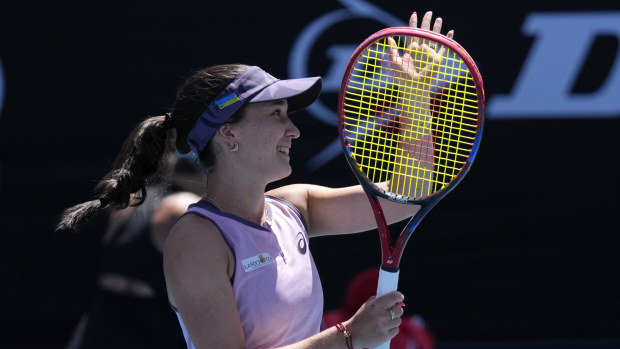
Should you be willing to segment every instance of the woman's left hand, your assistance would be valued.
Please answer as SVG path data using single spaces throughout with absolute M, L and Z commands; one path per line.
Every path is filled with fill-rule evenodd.
M 421 82 L 425 84 L 430 84 L 431 80 L 435 77 L 445 54 L 445 50 L 442 46 L 438 51 L 434 43 L 430 43 L 426 40 L 413 39 L 411 43 L 406 42 L 402 57 L 398 51 L 398 46 L 396 42 L 392 37 L 388 37 L 388 41 L 391 47 L 390 58 L 390 62 L 394 69 L 395 73 L 395 78 L 400 78 L 415 82 Z M 423 17 L 420 29 L 431 31 L 432 11 L 428 11 Z M 436 18 L 432 27 L 433 32 L 441 34 L 443 21 L 441 17 Z M 413 28 L 417 28 L 418 24 L 417 12 L 414 12 L 409 19 L 409 27 Z M 454 31 L 450 30 L 446 36 L 451 40 L 454 35 Z

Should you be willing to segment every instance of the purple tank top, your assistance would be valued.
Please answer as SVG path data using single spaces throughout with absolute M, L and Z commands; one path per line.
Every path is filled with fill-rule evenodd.
M 318 333 L 320 329 L 323 307 L 323 291 L 317 270 L 309 248 L 309 239 L 305 221 L 297 208 L 288 202 L 271 196 L 265 196 L 270 224 L 266 223 L 262 226 L 233 215 L 220 211 L 204 200 L 190 206 L 187 212 L 197 214 L 212 221 L 218 228 L 235 255 L 235 273 L 232 280 L 232 285 L 244 332 L 247 348 L 271 348 L 294 343 Z M 189 347 L 193 347 L 180 315 L 178 317 Z

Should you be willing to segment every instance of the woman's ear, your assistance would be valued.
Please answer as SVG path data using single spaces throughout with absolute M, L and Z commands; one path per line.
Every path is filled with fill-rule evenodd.
M 232 128 L 231 129 L 231 125 L 225 125 L 227 124 L 220 126 L 216 132 L 216 134 L 220 137 L 227 143 L 231 145 L 236 142 L 235 141 L 235 134 Z

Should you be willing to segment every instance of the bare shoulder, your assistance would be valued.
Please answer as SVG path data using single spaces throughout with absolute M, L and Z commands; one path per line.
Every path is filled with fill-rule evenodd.
M 309 189 L 314 185 L 304 184 L 294 184 L 281 187 L 269 191 L 265 194 L 276 197 L 289 202 L 299 209 L 299 210 L 307 221 L 308 217 L 308 199 Z
M 188 214 L 179 219 L 170 232 L 164 248 L 164 270 L 169 289 L 201 289 L 195 284 L 201 280 L 217 280 L 221 283 L 227 283 L 234 269 L 234 262 L 230 249 L 216 226 L 209 220 L 194 214 Z M 174 302 L 174 291 L 170 300 Z M 207 274 L 209 278 L 204 279 Z
M 202 250 L 200 251 L 213 250 L 212 252 L 217 253 L 222 247 L 226 245 L 223 238 L 215 224 L 208 219 L 194 214 L 189 214 L 180 218 L 172 228 L 168 237 L 165 248 L 165 252 L 186 251 Z

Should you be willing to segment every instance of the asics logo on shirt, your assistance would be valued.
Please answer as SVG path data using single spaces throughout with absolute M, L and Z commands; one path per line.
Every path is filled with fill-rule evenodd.
M 300 231 L 297 235 L 297 237 L 299 237 L 298 243 L 297 245 L 299 253 L 303 255 L 304 254 L 306 254 L 307 248 L 307 243 L 304 234 L 301 232 Z

